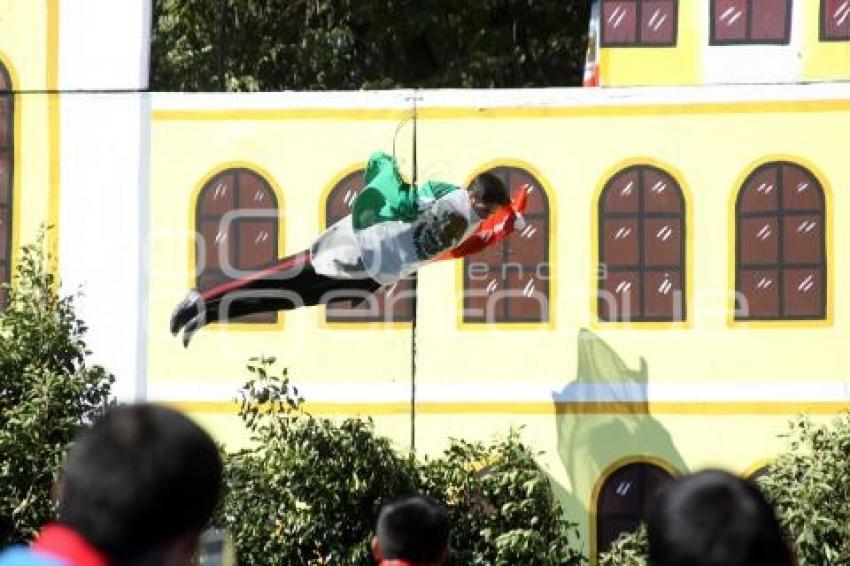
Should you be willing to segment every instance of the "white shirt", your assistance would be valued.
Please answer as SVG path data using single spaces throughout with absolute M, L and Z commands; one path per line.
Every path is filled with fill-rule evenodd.
M 472 209 L 467 190 L 457 189 L 436 200 L 413 222 L 391 221 L 380 222 L 357 232 L 353 232 L 350 215 L 332 226 L 319 237 L 311 250 L 311 257 L 315 270 L 320 274 L 341 278 L 362 278 L 366 274 L 383 285 L 391 284 L 415 272 L 421 267 L 458 245 L 476 230 L 482 219 Z
M 412 223 L 397 221 L 382 222 L 356 232 L 355 236 L 364 267 L 371 277 L 382 284 L 391 284 L 415 272 L 421 267 L 456 246 L 474 232 L 481 220 L 472 209 L 467 190 L 455 190 L 437 200 Z

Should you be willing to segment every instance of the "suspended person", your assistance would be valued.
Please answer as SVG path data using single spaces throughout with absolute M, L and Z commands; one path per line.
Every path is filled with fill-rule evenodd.
M 447 182 L 429 181 L 416 188 L 403 180 L 393 157 L 378 151 L 370 157 L 364 173 L 365 187 L 352 204 L 352 212 L 325 230 L 309 248 L 243 277 L 239 277 L 203 292 L 192 289 L 174 311 L 169 325 L 174 336 L 181 332 L 184 347 L 201 327 L 225 318 L 346 301 L 356 303 L 364 300 L 382 287 L 394 284 L 435 260 L 465 257 L 496 243 L 524 224 L 522 215 L 527 199 L 527 185 L 511 199 L 508 188 L 498 177 L 490 173 L 479 174 L 466 190 Z

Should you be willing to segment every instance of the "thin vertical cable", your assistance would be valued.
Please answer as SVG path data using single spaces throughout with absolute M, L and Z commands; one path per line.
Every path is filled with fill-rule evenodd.
M 411 285 L 412 289 L 411 324 L 411 378 L 410 401 L 410 416 L 411 420 L 410 435 L 410 447 L 411 453 L 415 452 L 416 442 L 416 378 L 417 338 L 418 284 L 418 272 L 413 273 Z M 413 98 L 413 113 L 412 166 L 411 181 L 414 190 L 418 190 L 417 134 L 417 98 L 415 92 Z

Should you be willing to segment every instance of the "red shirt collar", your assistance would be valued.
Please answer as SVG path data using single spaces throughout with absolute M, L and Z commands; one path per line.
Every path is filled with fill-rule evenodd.
M 415 566 L 413 563 L 398 559 L 385 560 L 387 559 L 381 561 L 379 566 Z
M 56 558 L 64 562 L 69 566 L 108 566 L 109 562 L 105 556 L 71 528 L 57 523 L 51 523 L 44 527 L 31 547 L 34 552 Z

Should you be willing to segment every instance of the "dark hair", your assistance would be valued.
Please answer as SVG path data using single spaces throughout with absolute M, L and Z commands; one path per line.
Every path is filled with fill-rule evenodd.
M 409 561 L 415 563 L 434 563 L 441 559 L 448 546 L 449 536 L 449 521 L 447 511 L 436 499 L 425 495 L 415 495 L 385 505 L 381 510 L 377 524 L 377 537 L 383 554 L 386 559 L 396 559 Z
M 210 519 L 219 496 L 222 473 L 222 463 L 217 447 L 207 433 L 187 417 L 167 407 L 142 404 L 114 407 L 78 437 L 67 458 L 58 508 L 59 522 L 72 528 L 117 563 L 127 563 L 160 550 L 180 536 L 195 530 L 201 530 Z
M 505 183 L 499 177 L 489 172 L 485 172 L 478 175 L 473 181 L 472 190 L 477 191 L 481 196 L 481 200 L 486 204 L 494 204 L 502 206 L 507 206 L 510 202 L 510 193 Z
M 648 529 L 650 564 L 656 566 L 743 566 L 767 564 L 778 566 L 789 566 L 793 563 L 791 554 L 774 511 L 757 488 L 750 482 L 719 470 L 708 470 L 676 480 L 663 489 L 648 516 Z

